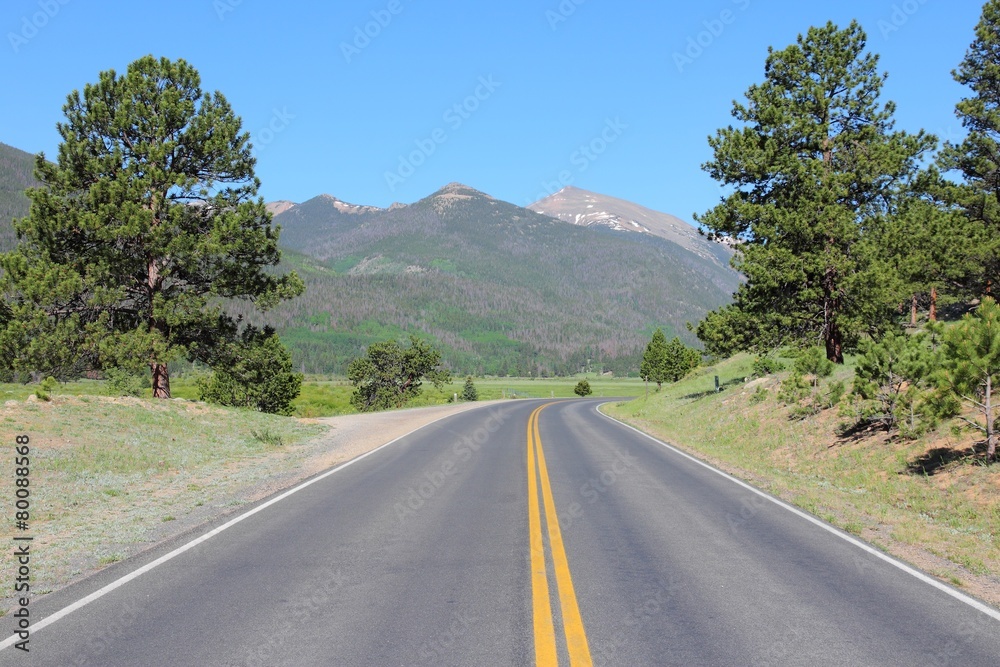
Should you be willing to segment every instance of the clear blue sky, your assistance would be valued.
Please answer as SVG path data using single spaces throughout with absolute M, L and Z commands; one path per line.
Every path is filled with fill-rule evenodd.
M 963 136 L 953 106 L 967 92 L 950 78 L 971 41 L 982 3 L 968 0 L 812 0 L 712 0 L 701 2 L 618 0 L 509 0 L 505 2 L 445 2 L 441 0 L 372 0 L 274 3 L 261 0 L 144 0 L 89 2 L 83 0 L 4 0 L 0 13 L 3 103 L 0 107 L 0 141 L 33 152 L 55 153 L 59 138 L 55 130 L 66 95 L 109 69 L 124 71 L 128 63 L 145 54 L 187 59 L 201 72 L 203 89 L 224 92 L 259 146 L 257 171 L 265 199 L 302 201 L 325 192 L 353 203 L 383 206 L 416 201 L 453 180 L 523 206 L 565 183 L 629 200 L 688 219 L 714 205 L 722 191 L 699 167 L 710 157 L 706 137 L 730 122 L 731 102 L 761 78 L 768 45 L 782 49 L 813 25 L 859 19 L 889 78 L 883 96 L 898 103 L 897 128 L 926 131 L 954 140 Z

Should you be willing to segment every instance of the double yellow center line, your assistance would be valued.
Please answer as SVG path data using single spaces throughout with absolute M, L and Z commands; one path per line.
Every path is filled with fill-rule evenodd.
M 536 664 L 540 667 L 557 666 L 558 662 L 552 606 L 550 600 L 545 548 L 539 502 L 539 485 L 545 510 L 545 522 L 558 592 L 563 626 L 571 667 L 593 665 L 582 620 L 576 598 L 559 524 L 538 428 L 538 414 L 551 403 L 540 406 L 531 413 L 527 427 L 527 457 L 529 522 L 535 653 Z

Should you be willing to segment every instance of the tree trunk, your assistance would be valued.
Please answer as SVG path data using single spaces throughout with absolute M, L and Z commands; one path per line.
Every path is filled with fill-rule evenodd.
M 917 297 L 915 293 L 911 298 L 911 326 L 915 327 L 917 323 L 918 312 L 917 301 Z
M 936 287 L 932 287 L 930 293 L 929 321 L 933 322 L 937 320 L 937 292 Z
M 167 365 L 162 363 L 151 363 L 152 379 L 152 394 L 154 399 L 167 399 L 171 398 L 169 382 L 169 375 Z
M 993 408 L 991 400 L 992 386 L 992 378 L 990 374 L 987 374 L 985 388 L 985 392 L 984 409 L 986 420 L 987 458 L 991 460 L 995 459 L 996 447 L 996 434 L 994 429 Z
M 835 325 L 828 329 L 825 340 L 826 352 L 828 360 L 838 364 L 844 364 L 843 347 L 843 337 Z

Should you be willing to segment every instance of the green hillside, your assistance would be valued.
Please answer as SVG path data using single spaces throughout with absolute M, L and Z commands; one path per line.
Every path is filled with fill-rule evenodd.
M 26 188 L 36 184 L 33 177 L 34 159 L 33 155 L 4 144 L 0 142 L 0 252 L 10 250 L 16 242 L 11 220 L 27 215 L 30 202 L 23 192 Z
M 705 312 L 728 301 L 737 284 L 737 275 L 717 262 L 656 237 L 579 227 L 495 199 L 455 183 L 414 204 L 383 209 L 350 205 L 323 194 L 275 217 L 281 227 L 285 269 L 296 269 L 307 282 L 306 294 L 263 315 L 244 302 L 230 307 L 254 324 L 273 323 L 292 350 L 297 367 L 311 373 L 339 373 L 372 342 L 415 332 L 440 346 L 447 363 L 457 373 L 532 376 L 570 375 L 585 370 L 623 375 L 637 372 L 642 349 L 656 326 L 695 343 L 684 323 L 701 319 Z M 15 242 L 11 220 L 27 214 L 29 202 L 22 191 L 32 184 L 33 156 L 0 143 L 0 250 L 9 250 Z
M 735 272 L 657 237 L 577 227 L 495 199 L 456 183 L 412 205 L 387 210 L 350 206 L 323 195 L 275 217 L 282 228 L 282 245 L 295 251 L 287 254 L 286 263 L 306 277 L 307 294 L 267 314 L 293 349 L 298 363 L 308 372 L 339 371 L 371 341 L 415 331 L 442 346 L 447 361 L 457 372 L 507 375 L 566 375 L 587 367 L 623 373 L 638 371 L 638 360 L 652 330 L 659 326 L 692 342 L 684 323 L 699 320 L 706 311 L 726 302 L 738 282 Z M 247 308 L 245 316 L 253 322 L 260 318 Z

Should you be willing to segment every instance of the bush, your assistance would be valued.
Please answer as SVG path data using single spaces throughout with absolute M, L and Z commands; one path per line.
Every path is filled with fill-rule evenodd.
M 767 399 L 769 395 L 769 391 L 763 387 L 757 387 L 754 393 L 750 395 L 749 400 L 750 405 L 757 405 L 763 402 Z
M 928 401 L 928 389 L 940 364 L 939 354 L 932 347 L 932 341 L 923 333 L 912 336 L 896 332 L 889 332 L 881 340 L 863 342 L 855 373 L 853 392 L 859 399 L 856 412 L 862 423 L 878 425 L 890 431 L 905 427 L 906 435 L 916 435 L 934 423 Z
M 840 381 L 836 381 L 829 384 L 827 395 L 827 408 L 832 408 L 837 406 L 842 400 L 846 392 L 846 387 L 844 382 Z
M 53 376 L 49 376 L 40 383 L 36 393 L 37 398 L 44 401 L 50 401 L 52 392 L 57 388 L 57 380 Z
M 763 377 L 777 373 L 784 370 L 785 366 L 775 358 L 766 356 L 760 356 L 754 359 L 752 370 L 752 376 L 757 377 Z
M 592 390 L 590 386 L 588 381 L 584 379 L 578 382 L 574 389 L 574 393 L 581 397 L 584 397 L 592 394 Z
M 786 405 L 795 404 L 804 399 L 811 394 L 810 388 L 801 374 L 796 372 L 782 382 L 777 396 L 780 401 Z
M 300 394 L 303 375 L 292 371 L 291 355 L 269 326 L 261 330 L 248 326 L 237 343 L 229 344 L 213 367 L 214 372 L 208 377 L 198 381 L 199 399 L 222 405 L 248 408 L 264 412 L 285 415 L 293 414 L 292 401 Z
M 827 377 L 831 375 L 834 369 L 834 363 L 827 358 L 825 351 L 822 347 L 816 346 L 801 351 L 796 358 L 794 364 L 794 368 L 795 372 L 801 375 L 807 375 L 812 377 L 812 387 L 818 386 L 819 379 Z
M 143 395 L 145 389 L 151 387 L 151 381 L 148 375 L 138 375 L 126 369 L 120 368 L 109 368 L 104 370 L 103 374 L 107 384 L 106 389 L 107 393 L 112 396 L 129 396 L 138 397 Z

